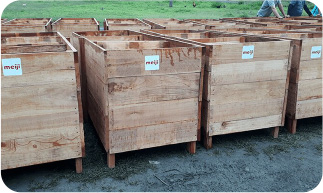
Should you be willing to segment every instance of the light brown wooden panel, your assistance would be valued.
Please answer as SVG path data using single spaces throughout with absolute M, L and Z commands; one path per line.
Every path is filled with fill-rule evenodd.
M 116 130 L 126 128 L 132 128 L 142 126 L 182 121 L 197 120 L 198 118 L 198 98 L 191 99 L 184 99 L 180 100 L 166 101 L 147 103 L 127 105 L 122 106 L 110 107 L 109 112 L 109 130 Z
M 233 103 L 239 103 L 254 101 L 262 101 L 260 100 L 266 101 L 274 99 L 283 99 L 285 95 L 285 89 L 286 79 L 284 80 L 266 81 L 260 82 L 246 83 L 226 85 L 212 85 L 211 92 L 211 98 L 212 104 L 217 105 Z
M 300 62 L 299 73 L 299 80 L 317 79 L 322 79 L 322 60 L 311 60 L 307 61 L 304 61 Z
M 110 131 L 110 153 L 116 153 L 147 148 L 160 146 L 165 145 L 175 144 L 193 141 L 197 141 L 197 121 L 186 121 L 182 122 L 178 122 L 161 124 L 156 125 L 144 126 L 135 128 L 118 130 L 114 131 Z
M 213 55 L 211 60 L 210 58 L 210 65 L 225 64 L 231 63 L 246 62 L 258 61 L 275 60 L 284 60 L 289 57 L 290 41 L 271 41 L 267 42 L 250 42 L 235 44 L 237 43 L 223 44 L 219 43 L 219 45 L 213 45 Z M 254 45 L 254 59 L 242 59 L 242 52 L 243 46 L 249 46 Z
M 79 131 L 79 127 L 71 126 L 52 129 L 54 128 L 38 130 L 30 131 L 22 131 L 18 133 L 8 134 L 1 136 L 1 169 L 7 169 L 30 165 L 32 165 L 50 162 L 81 157 L 82 157 L 81 145 L 81 141 Z
M 115 50 L 134 49 L 149 49 L 168 48 L 169 46 L 169 42 L 165 41 L 96 41 L 97 44 L 105 49 L 110 50 Z
M 107 52 L 106 65 L 107 63 L 106 73 L 109 78 L 116 77 L 138 76 L 147 75 L 175 74 L 182 73 L 201 72 L 202 54 L 202 48 L 166 48 L 164 49 L 142 50 L 129 50 L 111 51 Z M 145 71 L 145 56 L 150 56 L 152 55 L 159 55 L 160 59 L 159 70 L 149 71 Z
M 212 100 L 210 103 L 210 119 L 211 123 L 237 120 L 248 119 L 273 115 L 281 114 L 283 110 L 283 105 L 284 99 L 282 98 L 283 99 L 262 100 L 254 101 L 242 102 L 223 104 L 217 105 L 219 104 L 214 104 Z
M 1 97 L 2 101 L 1 105 L 2 111 L 2 118 L 18 118 L 22 116 L 34 115 L 38 115 L 67 112 L 77 110 L 78 106 L 76 87 L 75 81 L 74 83 L 66 83 L 46 85 L 29 86 L 23 87 L 2 88 Z
M 148 102 L 152 102 L 168 100 L 174 100 L 192 98 L 197 98 L 199 95 L 199 89 L 200 73 L 191 73 L 189 74 L 165 75 L 133 77 L 117 78 L 108 79 L 108 94 L 107 92 L 109 103 L 108 101 L 109 106 L 120 106 L 130 104 Z
M 309 39 L 304 39 L 302 42 L 302 43 L 301 59 L 300 59 L 301 61 L 316 60 L 320 60 L 322 63 L 322 55 L 321 58 L 317 58 L 313 59 L 311 57 L 311 51 L 313 46 L 322 46 L 322 38 L 307 38 Z
M 259 61 L 251 62 L 242 61 L 239 63 L 235 63 L 212 65 L 211 85 L 215 85 L 232 84 L 239 83 L 243 83 L 263 81 L 278 80 L 286 80 L 288 65 L 288 60 L 287 58 L 280 60 Z
M 312 80 L 305 80 L 299 81 L 298 86 L 297 101 L 309 100 L 318 98 L 322 98 L 322 79 L 314 79 Z
M 301 119 L 311 117 L 322 116 L 322 98 L 318 98 L 318 99 L 307 100 L 303 101 L 298 101 L 297 103 L 296 110 L 296 114 L 295 118 L 297 119 Z
M 265 128 L 275 127 L 277 126 L 281 126 L 282 113 L 278 115 L 274 115 L 263 117 L 254 118 L 241 120 L 211 123 L 210 124 L 209 136 L 219 135 L 247 131 Z

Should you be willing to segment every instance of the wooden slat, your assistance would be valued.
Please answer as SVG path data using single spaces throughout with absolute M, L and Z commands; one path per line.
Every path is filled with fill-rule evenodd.
M 198 98 L 191 99 L 186 99 L 170 101 L 155 102 L 121 106 L 113 107 L 109 108 L 109 130 L 116 130 L 126 128 L 132 128 L 142 126 L 159 124 L 166 123 L 176 122 L 181 121 L 198 120 Z
M 321 58 L 317 58 L 313 59 L 311 57 L 311 51 L 313 46 L 322 46 L 322 38 L 307 38 L 309 39 L 304 39 L 302 42 L 301 59 L 299 60 L 303 61 L 307 61 L 310 60 L 315 61 L 313 60 L 318 60 L 322 62 L 322 56 Z
M 298 86 L 297 101 L 309 100 L 313 99 L 322 98 L 322 79 L 314 79 L 312 80 L 305 80 L 299 81 Z
M 167 48 L 170 46 L 169 42 L 165 41 L 96 41 L 97 44 L 105 49 L 110 50 L 115 50 L 134 49 L 150 49 Z
M 54 128 L 40 130 L 28 131 L 22 131 L 18 133 L 2 135 L 1 138 L 1 169 L 7 169 L 30 165 L 32 165 L 50 162 L 81 157 L 82 157 L 79 129 L 78 127 L 70 126 L 52 129 Z
M 180 122 L 160 124 L 156 125 L 144 126 L 135 128 L 118 130 L 114 131 L 110 131 L 110 142 L 111 146 L 110 149 L 110 153 L 117 153 L 141 149 L 166 145 L 175 144 L 193 141 L 197 141 L 196 131 L 197 125 L 197 121 L 183 121 L 185 122 Z
M 211 85 L 217 85 L 228 84 L 243 83 L 263 81 L 278 80 L 286 80 L 287 71 L 288 67 L 288 61 L 287 56 L 285 59 L 279 60 L 258 61 L 254 62 L 245 62 L 241 61 L 241 59 L 239 63 L 233 63 L 213 65 L 212 64 Z
M 235 84 L 225 85 L 212 85 L 211 92 L 211 100 L 213 105 L 227 104 L 232 103 L 239 103 L 254 101 L 262 101 L 260 100 L 267 101 L 273 99 L 283 99 L 285 95 L 285 89 L 286 79 L 284 80 L 268 81 L 248 83 Z
M 108 66 L 106 69 L 106 73 L 109 78 L 116 77 L 138 76 L 147 75 L 175 74 L 184 73 L 201 72 L 202 48 L 166 48 L 164 49 L 140 50 L 129 50 L 111 51 L 107 52 L 106 62 Z M 145 71 L 145 56 L 150 56 L 152 55 L 159 55 L 160 59 L 159 70 L 149 71 Z
M 220 122 L 212 123 L 210 125 L 210 129 L 209 136 L 219 135 L 247 131 L 259 129 L 272 127 L 281 126 L 282 113 L 278 115 L 274 115 L 263 117 L 233 121 Z
M 2 111 L 2 118 L 18 118 L 22 116 L 35 115 L 39 115 L 57 113 L 61 113 L 63 112 L 77 110 L 78 106 L 76 87 L 76 83 L 62 83 L 60 84 L 40 85 L 34 86 L 18 87 L 6 88 L 2 88 L 2 95 L 1 97 L 2 101 L 1 105 Z
M 300 63 L 299 72 L 299 80 L 317 79 L 322 79 L 322 60 L 311 60 L 307 61 L 303 61 Z
M 156 76 L 148 76 L 134 77 L 116 78 L 108 79 L 108 93 L 104 93 L 108 96 L 108 102 L 109 106 L 120 106 L 130 104 L 148 102 L 154 102 L 168 100 L 174 100 L 192 98 L 197 98 L 199 95 L 199 89 L 200 73 L 191 73 L 189 74 L 166 75 Z
M 289 53 L 290 41 L 270 41 L 268 42 L 254 42 L 238 43 L 240 44 L 234 43 L 230 44 L 214 45 L 213 48 L 213 56 L 210 61 L 210 65 L 224 64 L 241 62 L 242 58 L 242 50 L 243 46 L 247 46 L 252 45 L 254 46 L 254 59 L 245 59 L 246 62 L 259 61 L 274 60 L 272 59 L 279 60 L 284 60 L 289 57 Z
M 23 75 L 18 77 L 16 76 L 5 76 L 1 75 L 2 83 L 2 88 L 19 87 L 23 87 L 33 85 L 46 85 L 54 83 L 59 84 L 59 83 L 63 84 L 67 83 L 68 84 L 75 83 L 75 68 L 72 62 L 71 57 L 66 57 L 62 54 L 55 55 L 53 54 L 39 54 L 36 56 L 27 55 L 21 54 L 23 55 L 14 55 L 14 57 L 21 58 Z M 5 58 L 12 58 L 12 56 L 5 55 L 1 55 Z M 59 61 L 64 58 L 66 60 Z M 42 70 L 42 69 L 46 68 L 46 71 Z
M 297 119 L 301 119 L 311 117 L 322 116 L 322 98 L 318 98 L 318 99 L 307 100 L 303 101 L 298 101 L 297 103 L 296 110 L 296 114 L 295 118 Z
M 236 120 L 248 119 L 267 116 L 280 114 L 283 110 L 283 106 L 284 98 L 280 98 L 282 99 L 262 100 L 254 101 L 242 102 L 223 104 L 218 105 L 212 101 L 210 103 L 210 117 L 209 121 L 212 123 L 217 122 L 231 121 Z
M 22 117 L 16 118 L 5 118 L 3 116 L 1 120 L 2 128 L 1 128 L 3 136 L 6 136 L 11 133 L 14 135 L 21 132 L 34 131 L 48 129 L 54 129 L 60 127 L 78 126 L 79 121 L 79 117 L 77 109 L 73 111 L 69 111 L 57 113 L 48 114 L 34 115 L 27 115 Z
M 41 45 L 23 46 L 2 46 L 1 49 L 1 54 L 9 54 L 26 53 L 30 53 L 49 52 L 63 52 L 67 50 L 67 46 L 63 44 L 59 45 L 54 44 L 52 45 Z
M 109 117 L 105 116 L 104 112 L 95 99 L 90 91 L 87 92 L 88 108 L 88 112 L 91 119 L 93 123 L 95 129 L 107 153 L 109 150 L 109 129 L 107 122 L 108 122 L 108 118 Z

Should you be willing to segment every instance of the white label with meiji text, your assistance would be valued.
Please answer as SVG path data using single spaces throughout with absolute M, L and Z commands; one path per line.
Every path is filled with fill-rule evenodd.
M 21 60 L 20 58 L 11 58 L 7 59 L 2 59 L 2 63 L 3 75 L 6 76 L 13 76 L 22 75 L 22 71 Z
M 151 56 L 145 56 L 145 70 L 148 71 L 155 70 L 159 70 L 159 55 L 153 55 Z
M 314 58 L 321 58 L 322 46 L 313 46 L 311 50 L 311 56 L 312 60 Z
M 242 55 L 242 59 L 252 59 L 254 56 L 254 46 L 252 45 L 250 46 L 243 46 Z

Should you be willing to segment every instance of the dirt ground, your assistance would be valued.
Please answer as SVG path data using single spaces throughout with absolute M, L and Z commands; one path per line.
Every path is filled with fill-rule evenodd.
M 274 140 L 264 130 L 260 130 L 213 137 L 213 149 L 207 150 L 200 144 L 197 145 L 197 154 L 191 155 L 185 151 L 185 144 L 173 145 L 124 153 L 116 155 L 116 168 L 110 170 L 106 165 L 106 154 L 91 123 L 85 124 L 86 146 L 86 156 L 83 160 L 83 174 L 75 174 L 74 160 L 69 160 L 46 164 L 2 171 L 2 177 L 5 184 L 11 189 L 18 192 L 33 191 L 95 191 L 130 191 L 134 192 L 139 191 L 145 192 L 150 191 L 181 191 L 190 192 L 207 191 L 226 192 L 237 191 L 260 192 L 265 191 L 270 192 L 274 191 L 285 192 L 293 191 L 304 192 L 314 189 L 321 182 L 322 172 L 322 117 L 298 120 L 298 132 L 294 135 L 288 134 L 285 128 L 281 128 L 279 138 Z

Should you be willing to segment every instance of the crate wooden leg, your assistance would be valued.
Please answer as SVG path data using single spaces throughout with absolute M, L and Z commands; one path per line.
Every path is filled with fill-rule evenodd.
M 196 142 L 195 141 L 193 142 L 188 142 L 187 145 L 187 151 L 191 154 L 195 154 L 196 152 Z
M 107 153 L 107 163 L 109 168 L 114 168 L 115 166 L 115 154 L 111 154 Z
M 205 148 L 208 149 L 212 148 L 212 136 L 210 136 L 204 135 L 203 139 L 203 143 Z
M 278 138 L 279 131 L 279 127 L 276 127 L 271 130 L 271 134 L 274 138 Z
M 76 173 L 82 173 L 83 169 L 82 164 L 82 158 L 77 158 L 75 159 Z
M 295 119 L 287 118 L 287 128 L 288 130 L 291 134 L 295 134 L 296 132 L 297 119 Z

